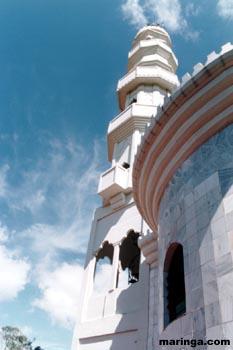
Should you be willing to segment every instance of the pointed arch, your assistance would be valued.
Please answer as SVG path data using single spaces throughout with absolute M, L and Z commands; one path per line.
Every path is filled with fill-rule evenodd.
M 94 288 L 93 292 L 99 294 L 105 293 L 109 291 L 110 289 L 111 280 L 112 272 L 112 267 L 114 250 L 114 246 L 107 241 L 105 242 L 104 242 L 101 248 L 97 251 L 96 255 L 96 259 L 94 275 Z
M 135 283 L 139 281 L 140 256 L 140 250 L 138 246 L 138 241 L 139 233 L 137 233 L 132 230 L 131 229 L 128 233 L 126 238 L 124 238 L 120 246 L 120 251 L 119 258 L 122 270 L 125 271 L 127 270 L 128 274 L 128 285 Z
M 113 258 L 114 248 L 112 244 L 111 244 L 107 241 L 105 241 L 102 246 L 98 251 L 96 255 L 96 259 L 97 263 L 100 259 L 108 258 L 110 263 L 112 264 Z

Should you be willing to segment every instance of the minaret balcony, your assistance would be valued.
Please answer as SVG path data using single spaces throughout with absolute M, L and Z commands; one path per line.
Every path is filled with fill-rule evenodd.
M 153 105 L 149 105 L 134 103 L 130 105 L 122 112 L 109 123 L 108 132 L 108 153 L 109 161 L 112 161 L 113 152 L 114 148 L 114 144 L 126 138 L 130 135 L 136 130 L 140 130 L 143 133 L 146 127 L 150 122 L 152 117 L 156 114 L 157 110 L 157 106 Z
M 119 105 L 122 111 L 125 107 L 125 102 L 127 94 L 135 89 L 140 85 L 157 85 L 165 90 L 174 91 L 179 85 L 179 81 L 177 77 L 174 73 L 168 71 L 160 67 L 146 66 L 138 66 L 126 74 L 123 78 L 119 80 L 118 84 L 117 89 L 119 100 Z
M 162 62 L 168 70 L 175 72 L 177 68 L 178 61 L 171 48 L 160 40 L 156 39 L 149 40 L 143 40 L 139 42 L 137 46 L 136 46 L 129 52 L 128 59 L 128 70 L 132 69 L 137 63 L 143 65 L 144 60 L 146 61 L 146 56 L 152 56 L 160 62 L 159 66 Z
M 111 121 L 110 121 L 108 129 L 108 135 L 109 135 L 115 131 L 122 127 L 125 129 L 128 125 L 130 122 L 137 129 L 140 125 L 140 121 L 144 124 L 145 124 L 144 119 L 148 122 L 154 114 L 155 115 L 157 110 L 155 105 L 150 105 L 135 103 L 134 103 L 130 105 L 122 112 Z
M 101 175 L 99 184 L 98 189 L 98 194 L 105 200 L 109 199 L 117 194 L 121 192 L 125 192 L 127 190 L 128 186 L 128 170 L 118 164 L 116 164 L 116 165 L 106 171 Z

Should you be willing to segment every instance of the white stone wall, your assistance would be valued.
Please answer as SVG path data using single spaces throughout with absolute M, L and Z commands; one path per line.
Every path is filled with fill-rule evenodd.
M 77 336 L 79 340 L 79 344 L 75 343 L 73 349 L 114 350 L 124 349 L 131 350 L 139 350 L 146 349 L 148 330 L 148 308 L 149 282 L 149 268 L 141 254 L 139 282 L 124 287 L 116 286 L 116 272 L 119 265 L 119 246 L 121 242 L 127 235 L 130 230 L 146 233 L 148 226 L 142 223 L 142 219 L 132 199 L 132 195 L 127 196 L 125 205 L 121 208 L 113 210 L 110 206 L 97 209 L 93 222 L 91 236 L 88 248 L 82 299 L 82 316 L 77 327 Z M 112 266 L 112 286 L 102 293 L 95 293 L 95 288 L 93 284 L 95 261 L 95 254 L 105 241 L 113 244 L 115 253 Z
M 74 337 L 73 349 L 104 350 L 146 350 L 148 342 L 148 325 L 149 317 L 154 319 L 153 326 L 157 320 L 153 308 L 149 310 L 149 283 L 155 286 L 156 270 L 152 269 L 149 277 L 149 267 L 142 255 L 140 266 L 139 281 L 124 288 L 116 284 L 117 271 L 122 270 L 119 266 L 119 246 L 131 229 L 145 238 L 149 228 L 144 222 L 135 205 L 132 194 L 132 172 L 134 159 L 143 134 L 151 119 L 156 113 L 158 107 L 162 105 L 166 95 L 170 93 L 180 84 L 176 75 L 177 61 L 172 51 L 170 38 L 166 31 L 158 26 L 146 26 L 136 36 L 134 48 L 129 55 L 129 71 L 123 78 L 119 80 L 117 89 L 120 108 L 123 112 L 110 123 L 108 131 L 108 149 L 109 159 L 112 163 L 110 168 L 101 175 L 98 191 L 103 200 L 103 206 L 96 211 L 92 226 L 87 255 L 81 300 L 82 312 L 78 321 Z M 107 268 L 112 276 L 110 289 L 106 288 L 104 292 L 96 293 L 96 286 L 94 282 L 96 254 L 106 241 L 114 247 L 114 255 L 112 265 Z M 156 298 L 152 288 L 150 296 L 151 303 Z M 153 327 L 149 331 L 149 340 L 153 341 Z M 148 56 L 148 45 L 152 48 L 153 56 L 150 49 Z M 108 280 L 104 286 L 108 288 Z M 132 102 L 132 106 L 125 109 Z M 140 41 L 147 39 L 145 43 Z M 133 101 L 134 97 L 138 101 Z M 100 283 L 105 284 L 104 280 Z
M 190 339 L 230 339 L 233 345 L 233 216 L 233 144 L 232 140 L 233 126 L 229 126 L 200 147 L 182 166 L 176 173 L 170 183 L 161 201 L 159 223 L 159 257 L 158 276 L 154 283 L 151 279 L 150 294 L 151 308 L 155 297 L 154 314 L 150 313 L 150 338 L 152 323 L 154 328 L 153 345 L 148 346 L 148 350 L 159 348 L 158 343 L 159 339 L 178 339 L 182 337 Z M 175 242 L 183 244 L 186 299 L 186 314 L 171 323 L 164 330 L 164 286 L 164 274 L 163 270 L 166 253 L 170 245 Z M 210 345 L 209 349 L 224 349 L 224 347 Z M 157 322 L 153 316 L 157 314 Z M 158 296 L 155 291 L 157 287 Z
M 151 268 L 150 271 L 150 277 L 149 284 L 150 282 L 149 303 L 149 320 L 148 335 L 148 339 L 147 350 L 153 350 L 155 349 L 154 344 L 154 340 L 159 338 L 158 337 L 158 306 L 159 306 L 157 301 L 159 296 L 158 293 L 159 290 L 157 280 L 158 282 L 158 268 Z

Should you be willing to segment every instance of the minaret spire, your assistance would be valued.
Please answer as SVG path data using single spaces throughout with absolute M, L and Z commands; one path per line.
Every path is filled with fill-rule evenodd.
M 150 259 L 143 257 L 138 242 L 140 237 L 147 237 L 151 232 L 139 213 L 134 201 L 132 190 L 132 172 L 135 156 L 145 130 L 157 112 L 157 108 L 163 104 L 164 97 L 171 93 L 179 84 L 176 74 L 177 60 L 171 48 L 171 40 L 167 32 L 159 26 L 150 25 L 140 29 L 133 41 L 128 57 L 128 66 L 126 75 L 119 80 L 117 88 L 120 112 L 109 124 L 107 133 L 108 145 L 108 157 L 111 165 L 100 177 L 98 192 L 102 199 L 102 206 L 95 211 L 86 258 L 83 287 L 83 293 L 81 297 L 82 311 L 77 326 L 77 331 L 74 335 L 73 350 L 105 350 L 114 349 L 143 350 L 147 349 L 149 311 L 148 307 L 149 295 L 149 265 L 153 266 L 153 249 L 156 249 L 153 237 L 149 236 L 150 248 Z M 144 240 L 141 246 L 145 247 Z
M 175 73 L 177 68 L 178 62 L 172 50 L 172 46 L 170 37 L 166 30 L 157 25 L 148 25 L 139 30 L 133 41 L 131 50 L 128 55 L 128 66 L 126 75 L 121 78 L 118 83 L 117 88 L 118 97 L 121 113 L 110 122 L 108 130 L 108 152 L 109 160 L 112 164 L 110 169 L 105 172 L 101 175 L 98 192 L 102 197 L 105 205 L 113 201 L 115 204 L 115 197 L 123 199 L 127 193 L 132 191 L 132 166 L 138 145 L 146 127 L 150 123 L 152 116 L 156 115 L 158 107 L 162 105 L 165 97 L 178 87 L 179 83 L 178 79 Z

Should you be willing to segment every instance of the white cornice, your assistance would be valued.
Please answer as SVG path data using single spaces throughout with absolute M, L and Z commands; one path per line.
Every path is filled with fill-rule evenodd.
M 113 160 L 112 159 L 114 144 L 121 141 L 126 138 L 130 135 L 136 130 L 144 131 L 146 127 L 151 120 L 152 116 L 156 114 L 157 108 L 153 105 L 142 105 L 134 103 L 125 110 L 110 122 L 108 129 L 108 153 L 109 161 Z
M 169 35 L 166 30 L 159 26 L 156 26 L 152 25 L 150 26 L 145 26 L 139 30 L 135 37 L 133 44 L 133 46 L 140 40 L 141 40 L 146 37 L 146 36 L 151 34 L 153 36 L 161 40 L 166 42 L 169 45 L 171 45 L 171 39 Z
M 122 111 L 124 109 L 126 96 L 130 91 L 134 90 L 137 86 L 142 84 L 147 85 L 157 85 L 165 90 L 167 90 L 170 92 L 175 90 L 179 85 L 179 81 L 177 77 L 174 73 L 168 71 L 160 67 L 142 66 L 137 66 L 137 67 L 124 76 L 123 78 L 119 80 L 118 84 L 117 89 L 119 100 L 119 105 Z
M 139 42 L 137 46 L 136 46 L 130 51 L 128 55 L 129 63 L 128 65 L 130 70 L 135 63 L 139 59 L 138 56 L 143 56 L 143 52 L 145 52 L 145 56 L 147 54 L 148 50 L 153 52 L 154 53 L 158 53 L 158 50 L 160 56 L 167 60 L 167 62 L 172 66 L 174 73 L 176 70 L 178 65 L 178 61 L 171 48 L 160 40 L 156 39 L 153 39 L 149 40 L 143 40 Z
M 134 196 L 138 209 L 153 231 L 157 231 L 157 217 L 159 208 L 159 204 L 165 188 L 175 172 L 182 163 L 202 144 L 219 131 L 228 125 L 233 122 L 233 109 L 232 100 L 233 92 L 232 88 L 233 78 L 233 47 L 229 44 L 223 46 L 220 54 L 210 54 L 205 65 L 198 64 L 194 67 L 193 74 L 185 77 L 182 81 L 181 88 L 168 98 L 152 124 L 145 134 L 135 160 L 133 172 L 133 186 Z

